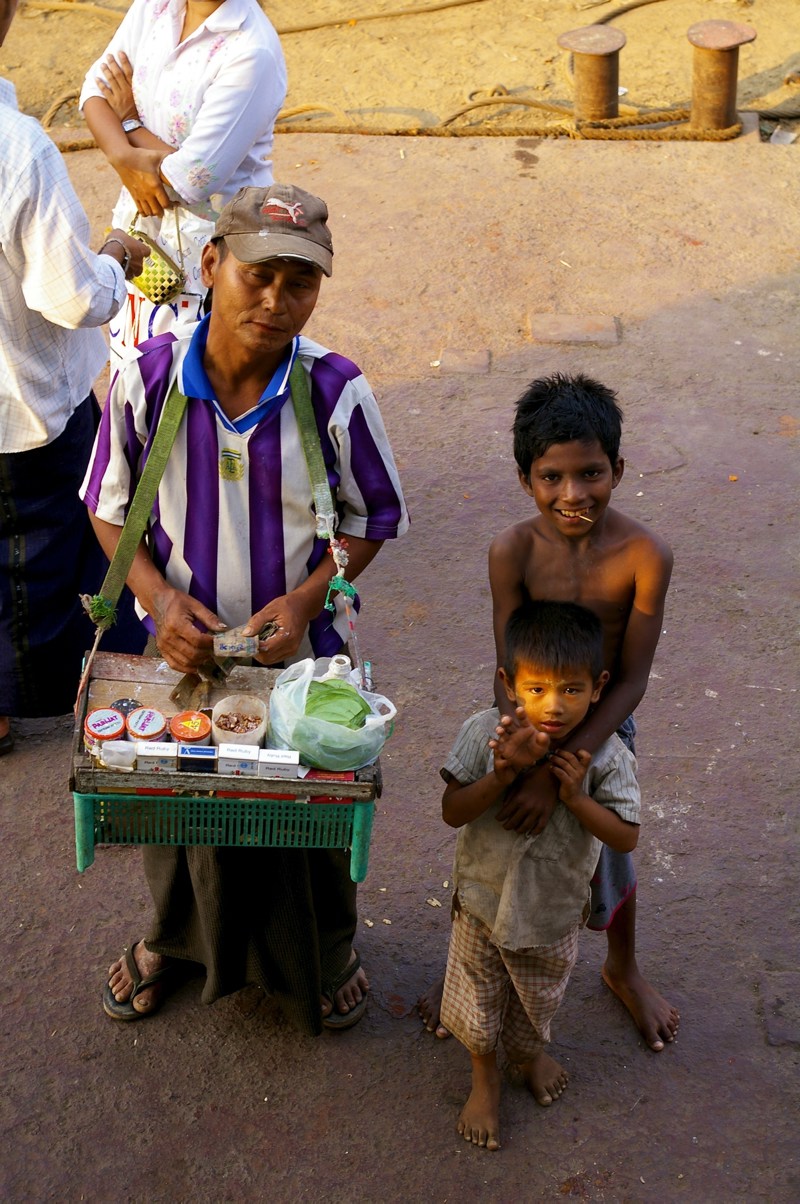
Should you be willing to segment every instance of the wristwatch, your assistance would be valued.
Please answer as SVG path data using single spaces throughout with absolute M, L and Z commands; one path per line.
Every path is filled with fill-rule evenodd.
M 130 133 L 137 129 L 142 128 L 142 122 L 137 118 L 130 118 L 122 121 L 122 127 L 125 133 Z

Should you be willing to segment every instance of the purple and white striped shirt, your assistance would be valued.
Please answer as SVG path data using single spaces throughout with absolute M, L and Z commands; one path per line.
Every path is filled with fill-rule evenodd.
M 328 544 L 316 537 L 311 484 L 288 387 L 282 405 L 243 434 L 225 428 L 212 402 L 191 395 L 155 500 L 149 542 L 154 561 L 169 583 L 203 602 L 230 626 L 241 624 L 270 601 L 299 586 L 320 562 Z M 331 490 L 337 506 L 339 534 L 377 540 L 393 539 L 407 531 L 409 521 L 394 461 L 377 403 L 362 373 L 353 362 L 301 336 L 297 354 L 310 377 L 311 395 Z M 182 365 L 191 340 L 166 334 L 141 344 L 113 381 L 80 497 L 100 519 L 121 527 L 145 462 L 167 397 L 176 377 L 183 388 Z M 337 594 L 335 613 L 325 611 L 313 621 L 296 657 L 333 655 L 348 637 L 343 601 Z

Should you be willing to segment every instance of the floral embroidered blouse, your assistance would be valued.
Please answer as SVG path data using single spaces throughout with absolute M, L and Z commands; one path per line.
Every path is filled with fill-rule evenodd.
M 286 69 L 278 35 L 255 0 L 225 0 L 185 42 L 179 43 L 186 0 L 135 0 L 100 59 L 87 72 L 80 98 L 81 107 L 90 96 L 104 96 L 96 82 L 104 57 L 124 51 L 133 66 L 133 90 L 139 117 L 148 130 L 177 149 L 162 162 L 163 174 L 187 208 L 212 220 L 226 202 L 244 185 L 267 186 L 272 180 L 273 124 L 286 95 Z

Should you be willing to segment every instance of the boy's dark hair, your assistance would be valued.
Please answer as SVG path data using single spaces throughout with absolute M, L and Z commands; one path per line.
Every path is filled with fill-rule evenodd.
M 524 662 L 562 674 L 572 671 L 590 671 L 593 681 L 597 680 L 604 667 L 602 623 L 595 613 L 577 604 L 569 602 L 532 600 L 514 611 L 509 618 L 505 631 L 505 651 L 504 668 L 509 681 L 514 681 L 518 664 Z
M 597 440 L 613 466 L 618 460 L 623 414 L 616 402 L 616 394 L 598 381 L 581 374 L 571 375 L 556 373 L 551 376 L 534 380 L 517 402 L 513 431 L 515 460 L 524 478 L 529 478 L 532 462 L 544 454 L 551 445 L 576 440 L 588 442 Z

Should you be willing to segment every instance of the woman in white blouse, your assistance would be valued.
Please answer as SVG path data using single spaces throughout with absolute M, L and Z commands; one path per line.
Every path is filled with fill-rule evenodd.
M 152 237 L 184 271 L 184 293 L 166 304 L 154 306 L 130 283 L 127 305 L 110 327 L 112 363 L 146 338 L 195 323 L 201 316 L 206 291 L 200 279 L 200 256 L 219 210 L 244 185 L 266 186 L 272 182 L 273 124 L 286 95 L 286 70 L 278 36 L 255 0 L 135 0 L 101 58 L 88 71 L 79 102 L 98 144 L 124 184 L 112 217 L 113 225 L 127 230 L 132 224 Z

